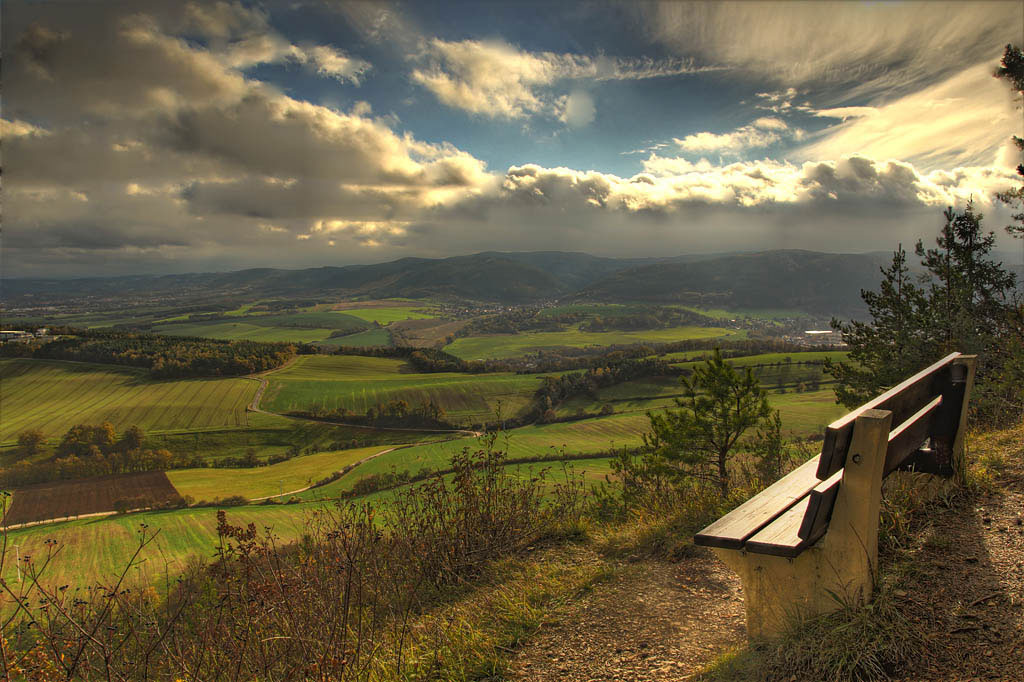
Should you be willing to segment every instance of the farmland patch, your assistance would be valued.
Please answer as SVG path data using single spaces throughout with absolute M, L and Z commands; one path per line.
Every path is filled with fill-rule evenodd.
M 126 509 L 149 507 L 180 500 L 180 496 L 164 472 L 143 472 L 100 477 L 90 479 L 42 483 L 17 489 L 5 520 L 5 525 L 14 525 L 56 518 L 70 517 L 101 512 L 115 511 L 119 501 L 124 501 Z
M 473 423 L 494 418 L 500 403 L 501 413 L 507 417 L 516 415 L 531 402 L 533 394 L 540 385 L 541 376 L 504 373 L 473 375 L 454 373 L 416 373 L 405 363 L 399 360 L 356 356 L 301 356 L 293 365 L 268 375 L 270 383 L 262 402 L 263 409 L 281 413 L 318 409 L 330 411 L 341 407 L 361 414 L 371 407 L 395 400 L 405 400 L 412 406 L 432 401 L 443 409 L 449 417 L 463 423 Z
M 444 348 L 447 352 L 466 360 L 515 357 L 539 350 L 561 348 L 581 348 L 622 344 L 649 343 L 664 343 L 689 339 L 718 338 L 744 338 L 745 331 L 713 327 L 684 326 L 680 327 L 635 331 L 587 332 L 576 330 L 553 332 L 526 332 L 515 334 L 499 334 L 459 338 Z
M 175 470 L 168 473 L 168 477 L 178 491 L 183 495 L 191 496 L 194 500 L 207 500 L 234 495 L 240 495 L 250 499 L 278 495 L 306 487 L 362 459 L 396 446 L 373 446 L 347 450 L 317 453 L 298 457 L 269 466 L 241 469 L 218 469 L 208 468 Z
M 366 322 L 374 322 L 384 325 L 397 321 L 421 319 L 429 319 L 436 317 L 423 307 L 411 306 L 390 306 L 386 307 L 376 307 L 345 309 L 343 314 L 355 317 Z
M 153 381 L 141 370 L 88 363 L 24 359 L 0 359 L 0 381 L 4 385 L 0 401 L 3 417 L 0 427 L 0 442 L 11 442 L 23 431 L 37 428 L 48 437 L 58 436 L 75 424 L 110 422 L 119 431 L 135 424 L 146 431 L 227 427 L 243 427 L 247 424 L 246 407 L 256 390 L 258 382 L 243 378 L 215 378 Z

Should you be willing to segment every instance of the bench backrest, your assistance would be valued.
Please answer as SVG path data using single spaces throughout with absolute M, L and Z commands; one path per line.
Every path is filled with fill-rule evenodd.
M 892 425 L 886 450 L 884 476 L 901 468 L 947 476 L 956 475 L 959 465 L 956 461 L 955 444 L 965 422 L 967 390 L 972 374 L 973 358 L 953 353 L 827 426 L 821 453 L 697 534 L 694 539 L 696 544 L 793 557 L 818 541 L 826 532 L 842 479 L 843 470 L 848 456 L 858 456 L 849 452 L 856 418 L 874 409 L 892 411 Z

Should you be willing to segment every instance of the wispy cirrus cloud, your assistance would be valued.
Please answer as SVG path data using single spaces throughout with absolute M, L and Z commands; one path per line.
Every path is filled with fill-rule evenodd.
M 733 67 L 784 86 L 797 87 L 830 83 L 849 85 L 845 97 L 865 96 L 895 87 L 910 90 L 990 57 L 1008 42 L 1019 42 L 1024 10 L 1020 2 L 837 2 L 695 2 L 651 3 L 638 6 L 652 36 L 681 56 Z
M 907 95 L 865 106 L 817 109 L 810 107 L 800 107 L 817 117 L 838 118 L 841 122 L 824 129 L 794 154 L 805 159 L 835 158 L 842 154 L 858 153 L 875 158 L 903 159 L 930 169 L 993 163 L 1014 134 L 1019 135 L 1022 127 L 1020 115 L 1005 84 L 992 77 L 992 62 L 985 61 L 962 70 L 936 84 Z
M 444 104 L 467 112 L 492 118 L 520 119 L 535 115 L 565 118 L 570 99 L 551 92 L 550 87 L 561 81 L 585 81 L 638 80 L 670 76 L 709 70 L 684 59 L 621 58 L 549 52 L 528 52 L 501 41 L 480 41 L 476 40 L 450 41 L 435 39 L 429 41 L 418 58 L 422 63 L 411 71 L 412 80 L 430 91 Z

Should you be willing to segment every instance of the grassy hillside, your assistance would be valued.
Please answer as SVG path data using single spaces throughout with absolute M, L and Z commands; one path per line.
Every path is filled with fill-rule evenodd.
M 8 545 L 17 544 L 22 557 L 29 556 L 40 562 L 47 556 L 49 540 L 61 548 L 46 572 L 46 583 L 80 586 L 108 580 L 122 569 L 138 543 L 140 527 L 144 524 L 149 531 L 157 533 L 156 540 L 144 550 L 128 578 L 131 583 L 151 584 L 174 578 L 194 555 L 210 557 L 216 546 L 217 508 L 205 507 L 100 517 L 7 531 Z M 312 516 L 330 508 L 332 501 L 314 499 L 298 504 L 276 505 L 256 504 L 227 508 L 228 521 L 235 525 L 255 524 L 258 529 L 270 528 L 279 544 L 296 541 L 303 534 L 305 522 Z M 610 470 L 606 459 L 587 459 L 572 463 L 573 470 L 590 481 L 601 480 Z M 520 476 L 530 476 L 542 467 L 552 467 L 554 480 L 561 480 L 559 465 L 532 463 L 507 467 L 508 471 Z M 395 491 L 382 491 L 359 499 L 372 504 L 386 504 Z M 12 561 L 4 566 L 2 578 L 17 584 L 17 571 Z M 319 488 L 323 497 L 338 493 L 340 488 Z M 309 498 L 311 491 L 297 497 Z M 0 599 L 0 610 L 5 604 Z
M 240 495 L 250 499 L 282 494 L 308 486 L 334 472 L 369 456 L 385 451 L 392 446 L 377 446 L 326 452 L 297 457 L 274 465 L 245 469 L 186 469 L 167 472 L 167 476 L 181 495 L 189 495 L 195 500 L 211 500 L 232 495 Z
M 273 455 L 279 455 L 296 446 L 303 450 L 310 447 L 320 450 L 333 450 L 375 446 L 382 446 L 439 439 L 438 433 L 395 432 L 299 420 L 259 413 L 248 413 L 248 428 L 232 428 L 195 431 L 175 431 L 147 434 L 146 447 L 167 449 L 180 454 L 197 455 L 207 460 L 214 460 L 226 457 L 240 457 L 251 451 L 262 460 Z
M 688 339 L 715 338 L 742 338 L 746 332 L 715 327 L 701 327 L 688 326 L 682 327 L 636 331 L 582 332 L 576 329 L 558 332 L 530 332 L 459 338 L 443 349 L 448 352 L 465 360 L 514 357 L 539 350 L 563 347 L 576 348 L 621 344 L 670 342 Z
M 358 347 L 381 346 L 389 346 L 393 345 L 391 335 L 387 329 L 373 329 L 338 337 L 331 337 L 325 343 L 332 346 L 353 346 Z
M 47 540 L 54 540 L 61 549 L 46 572 L 47 580 L 55 584 L 84 585 L 96 580 L 108 580 L 122 569 L 138 543 L 140 525 L 145 524 L 158 533 L 156 540 L 140 557 L 141 562 L 131 570 L 130 581 L 146 584 L 177 575 L 192 555 L 211 556 L 216 542 L 216 508 L 197 508 L 94 518 L 15 530 L 7 532 L 8 544 L 18 544 L 21 557 L 30 556 L 41 562 L 48 554 Z M 309 505 L 274 505 L 233 508 L 230 513 L 233 522 L 254 523 L 260 528 L 270 525 L 283 543 L 294 540 L 300 535 L 304 518 L 319 504 Z M 12 563 L 4 566 L 4 579 L 16 584 L 16 570 Z
M 397 321 L 416 319 L 431 319 L 436 317 L 421 306 L 389 306 L 385 307 L 343 309 L 344 314 L 358 318 L 367 322 L 375 322 L 385 325 Z
M 246 409 L 258 386 L 257 382 L 243 378 L 221 378 L 153 381 L 141 370 L 98 364 L 26 359 L 0 359 L 0 380 L 3 386 L 0 402 L 3 418 L 0 427 L 0 442 L 11 442 L 25 429 L 38 429 L 50 437 L 58 436 L 75 424 L 109 421 L 119 430 L 135 424 L 147 431 L 243 427 L 247 424 Z
M 162 325 L 152 328 L 155 333 L 180 336 L 197 336 L 217 339 L 307 343 L 327 340 L 335 332 L 332 328 L 279 327 L 258 325 L 248 322 L 216 321 L 218 322 L 190 322 Z
M 262 408 L 276 412 L 307 410 L 317 407 L 329 410 L 342 407 L 362 414 L 370 407 L 401 398 L 413 405 L 432 400 L 446 411 L 451 418 L 463 423 L 471 423 L 493 418 L 500 400 L 504 415 L 512 416 L 528 404 L 541 380 L 538 375 L 519 375 L 508 373 L 473 375 L 453 373 L 415 373 L 404 361 L 388 358 L 374 358 L 355 356 L 302 356 L 292 365 L 269 375 L 269 386 L 261 402 Z

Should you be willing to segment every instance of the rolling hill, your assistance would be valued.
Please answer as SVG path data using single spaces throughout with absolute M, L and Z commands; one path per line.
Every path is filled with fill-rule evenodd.
M 877 287 L 880 278 L 879 269 L 890 258 L 885 254 L 833 254 L 794 250 L 781 250 L 723 256 L 700 261 L 656 263 L 617 271 L 575 293 L 576 298 L 606 301 L 644 301 L 666 303 L 676 302 L 720 305 L 735 308 L 789 308 L 818 313 L 847 313 L 859 311 L 863 305 L 859 295 L 861 289 Z
M 291 270 L 264 268 L 233 272 L 63 280 L 9 279 L 2 282 L 6 305 L 39 304 L 49 299 L 147 297 L 183 300 L 201 297 L 205 301 L 244 297 L 388 297 L 464 299 L 514 304 L 554 299 L 694 303 L 750 308 L 795 308 L 812 312 L 839 313 L 856 311 L 860 306 L 859 289 L 878 284 L 878 266 L 888 261 L 888 254 L 834 254 L 792 250 L 720 255 L 687 255 L 670 258 L 620 259 L 565 252 L 485 253 L 440 259 L 406 258 L 386 263 Z

